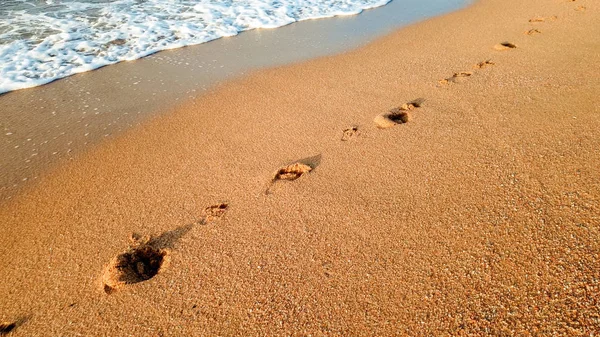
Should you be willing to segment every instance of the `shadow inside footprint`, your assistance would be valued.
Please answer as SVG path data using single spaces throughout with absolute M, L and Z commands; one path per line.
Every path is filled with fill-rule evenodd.
M 389 114 L 387 116 L 388 119 L 397 124 L 402 124 L 407 123 L 410 119 L 410 117 L 408 113 L 404 111 L 400 110 L 396 110 Z
M 375 117 L 374 122 L 377 127 L 381 129 L 389 128 L 394 126 L 398 124 L 403 124 L 408 122 L 410 118 L 408 112 L 400 110 L 401 109 L 396 108 L 385 114 L 381 114 Z
M 424 100 L 423 98 L 419 98 L 412 101 L 405 103 L 401 106 L 397 108 L 392 109 L 387 113 L 381 114 L 375 117 L 374 122 L 377 127 L 383 129 L 392 127 L 399 124 L 404 124 L 410 121 L 411 117 L 409 111 L 411 111 L 422 106 Z
M 138 235 L 132 234 L 132 245 L 129 249 L 112 259 L 108 266 L 106 267 L 102 276 L 103 290 L 108 294 L 112 293 L 125 285 L 139 283 L 150 279 L 158 274 L 168 260 L 169 249 L 173 248 L 174 244 L 192 228 L 192 225 L 187 225 L 178 228 L 172 231 L 168 231 L 157 237 L 148 237 L 142 238 Z
M 373 121 L 378 128 L 383 129 L 391 128 L 393 126 L 400 124 L 408 123 L 410 117 L 407 111 L 396 108 L 385 114 L 378 115 Z
M 124 284 L 132 284 L 148 280 L 155 276 L 159 271 L 164 261 L 164 257 L 168 254 L 165 250 L 158 249 L 146 244 L 139 247 L 133 248 L 119 255 L 113 262 L 105 275 L 104 282 L 104 291 L 109 294 Z
M 528 35 L 540 34 L 541 32 L 540 30 L 536 29 L 532 29 L 528 31 L 525 33 Z
M 514 44 L 509 42 L 503 42 L 494 46 L 494 49 L 499 50 L 501 50 L 514 49 L 518 47 Z

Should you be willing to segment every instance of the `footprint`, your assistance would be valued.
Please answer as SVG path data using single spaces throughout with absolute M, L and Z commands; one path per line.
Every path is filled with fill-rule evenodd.
M 541 31 L 537 29 L 532 29 L 528 31 L 527 30 L 526 34 L 529 35 L 541 34 Z
M 226 203 L 219 203 L 205 208 L 204 211 L 203 218 L 198 222 L 201 224 L 206 224 L 215 219 L 220 218 L 225 214 L 229 207 L 230 206 Z
M 330 277 L 333 276 L 334 272 L 332 270 L 332 264 L 330 261 L 326 261 L 321 263 L 322 269 L 323 267 L 323 272 L 326 277 Z
M 375 117 L 374 122 L 377 127 L 383 129 L 392 127 L 398 124 L 403 124 L 408 122 L 410 118 L 408 113 L 405 111 L 401 111 L 398 109 L 394 109 L 388 113 L 379 115 Z
M 281 180 L 286 180 L 291 181 L 295 180 L 299 178 L 303 175 L 313 170 L 311 166 L 298 162 L 293 164 L 280 168 L 273 179 L 274 181 Z
M 4 335 L 9 333 L 10 332 L 16 327 L 16 323 L 14 322 L 3 322 L 1 323 L 0 324 L 0 335 Z
M 164 233 L 157 237 L 148 236 L 144 237 L 134 233 L 130 238 L 132 243 L 129 249 L 112 259 L 104 271 L 102 277 L 102 285 L 103 289 L 108 295 L 125 286 L 141 282 L 151 279 L 155 276 L 168 264 L 170 250 L 176 242 L 192 228 L 192 225 L 187 225 Z
M 342 141 L 347 141 L 359 135 L 360 133 L 357 126 L 353 126 L 344 130 L 341 138 Z
M 113 259 L 103 274 L 103 285 L 105 293 L 110 294 L 125 285 L 142 282 L 148 280 L 157 275 L 162 267 L 168 252 L 164 250 L 155 248 L 146 242 L 137 247 L 133 247 Z
M 574 9 L 577 11 L 585 11 L 586 9 L 586 7 L 584 6 L 579 6 Z
M 536 17 L 529 19 L 529 22 L 532 23 L 538 23 L 548 21 L 548 20 L 553 21 L 558 19 L 559 18 L 555 15 L 553 15 L 549 17 Z
M 276 182 L 281 181 L 293 181 L 310 172 L 314 170 L 320 163 L 322 157 L 320 153 L 319 155 L 314 156 L 305 158 L 301 160 L 295 162 L 289 165 L 279 168 L 271 180 L 270 183 L 265 192 L 265 194 L 269 194 L 271 189 Z
M 482 69 L 486 67 L 495 65 L 495 63 L 490 60 L 488 60 L 480 62 L 474 66 L 477 69 Z
M 503 50 L 514 49 L 518 47 L 516 45 L 509 42 L 503 42 L 494 46 L 494 49 L 502 51 Z
M 407 103 L 404 103 L 399 109 L 404 111 L 408 111 L 416 109 L 421 107 L 424 101 L 424 99 L 423 98 L 419 98 Z
M 537 17 L 529 19 L 530 24 L 531 23 L 534 23 L 545 22 L 546 19 L 543 17 Z
M 374 122 L 377 127 L 383 129 L 392 127 L 396 125 L 406 123 L 410 120 L 410 116 L 409 111 L 413 110 L 422 106 L 424 99 L 420 98 L 407 103 L 404 103 L 401 107 L 390 110 L 388 113 L 381 114 L 375 117 Z
M 442 85 L 444 85 L 452 83 L 457 83 L 461 82 L 464 78 L 472 76 L 474 74 L 471 72 L 467 72 L 463 71 L 463 72 L 454 73 L 451 77 L 437 81 Z

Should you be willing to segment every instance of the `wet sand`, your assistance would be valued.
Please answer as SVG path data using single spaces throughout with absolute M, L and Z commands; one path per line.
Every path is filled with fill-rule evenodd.
M 20 189 L 35 183 L 43 172 L 66 161 L 75 159 L 79 154 L 151 118 L 158 116 L 207 90 L 218 83 L 265 68 L 298 62 L 313 58 L 336 54 L 359 47 L 394 30 L 430 17 L 455 10 L 466 5 L 467 0 L 430 0 L 425 3 L 418 0 L 393 1 L 386 6 L 364 11 L 359 15 L 345 16 L 300 22 L 276 29 L 257 29 L 195 46 L 165 51 L 131 62 L 125 62 L 73 76 L 29 90 L 19 90 L 0 96 L 0 166 L 0 203 L 18 193 Z
M 600 227 L 600 83 L 600 11 L 594 1 L 516 0 L 483 0 L 466 9 L 402 29 L 353 52 L 259 72 L 220 86 L 174 110 L 141 125 L 59 167 L 0 208 L 3 234 L 0 238 L 0 322 L 18 322 L 12 335 L 107 335 L 374 335 L 586 335 L 599 332 Z

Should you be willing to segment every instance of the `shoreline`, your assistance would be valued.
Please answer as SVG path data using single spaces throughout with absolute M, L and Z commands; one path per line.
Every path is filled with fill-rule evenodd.
M 425 9 L 417 0 L 405 0 L 369 10 L 358 15 L 300 22 L 279 28 L 247 31 L 229 38 L 223 38 L 206 43 L 157 53 L 131 62 L 123 62 L 92 71 L 71 76 L 43 86 L 0 95 L 0 108 L 3 120 L 0 137 L 0 157 L 5 158 L 0 164 L 0 200 L 6 199 L 49 169 L 76 157 L 87 149 L 126 131 L 134 126 L 174 108 L 221 83 L 263 69 L 344 52 L 365 44 L 391 30 L 464 5 L 465 0 L 456 0 L 451 4 L 434 4 Z
M 467 8 L 403 28 L 358 49 L 338 55 L 260 71 L 218 86 L 199 98 L 151 120 L 78 157 L 0 207 L 0 220 L 9 224 L 0 238 L 0 322 L 28 318 L 13 330 L 15 336 L 40 334 L 155 335 L 508 335 L 589 334 L 600 330 L 597 308 L 599 288 L 600 152 L 599 62 L 600 12 L 593 1 L 481 0 Z M 113 275 L 110 263 L 139 236 L 154 235 L 151 245 L 168 256 L 168 262 L 149 280 L 126 285 L 110 283 L 116 290 L 107 295 L 105 284 Z M 293 181 L 276 180 L 286 166 L 298 161 L 312 170 Z

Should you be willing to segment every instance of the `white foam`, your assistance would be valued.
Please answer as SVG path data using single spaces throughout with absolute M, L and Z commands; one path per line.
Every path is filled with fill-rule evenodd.
M 242 31 L 258 28 L 276 28 L 298 21 L 344 15 L 358 14 L 364 9 L 386 5 L 390 0 L 189 0 L 174 1 L 170 0 L 118 0 L 105 3 L 61 0 L 46 0 L 44 7 L 36 7 L 29 3 L 16 9 L 0 10 L 0 93 L 41 85 L 63 77 L 123 61 L 137 59 L 162 50 L 203 43 L 222 37 L 235 35 Z

